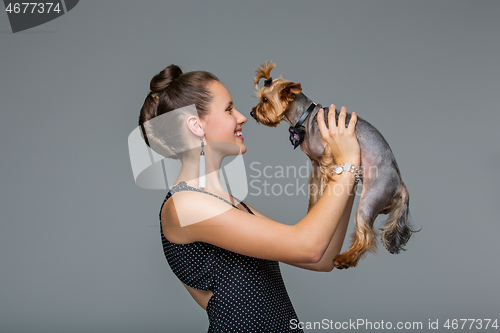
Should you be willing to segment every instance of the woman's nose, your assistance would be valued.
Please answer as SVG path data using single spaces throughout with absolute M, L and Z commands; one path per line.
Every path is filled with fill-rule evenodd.
M 242 125 L 242 124 L 246 123 L 247 119 L 244 115 L 239 112 L 240 111 L 235 110 L 237 113 L 237 122 Z

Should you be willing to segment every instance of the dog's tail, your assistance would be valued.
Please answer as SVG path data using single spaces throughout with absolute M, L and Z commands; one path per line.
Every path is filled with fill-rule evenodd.
M 403 247 L 408 241 L 413 233 L 418 231 L 413 230 L 410 218 L 409 209 L 409 193 L 404 183 L 402 183 L 395 197 L 396 205 L 391 211 L 385 225 L 381 230 L 382 230 L 381 238 L 384 245 L 390 253 L 395 254 L 405 250 Z

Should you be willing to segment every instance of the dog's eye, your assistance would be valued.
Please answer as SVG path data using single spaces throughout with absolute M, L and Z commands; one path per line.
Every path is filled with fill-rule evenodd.
M 269 100 L 265 97 L 263 97 L 262 101 L 265 103 Z

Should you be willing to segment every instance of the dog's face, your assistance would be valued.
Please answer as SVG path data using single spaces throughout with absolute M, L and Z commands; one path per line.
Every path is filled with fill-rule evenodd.
M 272 62 L 267 62 L 259 66 L 254 79 L 255 89 L 256 89 L 255 94 L 259 101 L 258 105 L 253 108 L 250 114 L 256 121 L 265 125 L 275 127 L 282 121 L 285 116 L 288 109 L 289 103 L 295 99 L 295 96 L 301 92 L 301 87 L 300 83 L 296 83 L 280 78 L 272 80 L 270 76 L 270 72 L 276 65 Z M 266 82 L 263 87 L 258 88 L 258 83 L 261 78 L 266 78 Z

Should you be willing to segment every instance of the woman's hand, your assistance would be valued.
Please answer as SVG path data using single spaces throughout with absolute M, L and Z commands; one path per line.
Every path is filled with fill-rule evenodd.
M 324 116 L 324 109 L 319 109 L 317 119 L 318 125 L 322 138 L 329 146 L 332 152 L 334 160 L 336 164 L 350 163 L 356 166 L 360 166 L 360 148 L 355 133 L 355 127 L 357 120 L 357 115 L 353 112 L 347 128 L 345 124 L 346 116 L 346 108 L 342 106 L 338 119 L 338 124 L 336 124 L 335 117 L 335 106 L 332 104 L 329 109 L 328 120 L 329 128 L 326 127 Z

